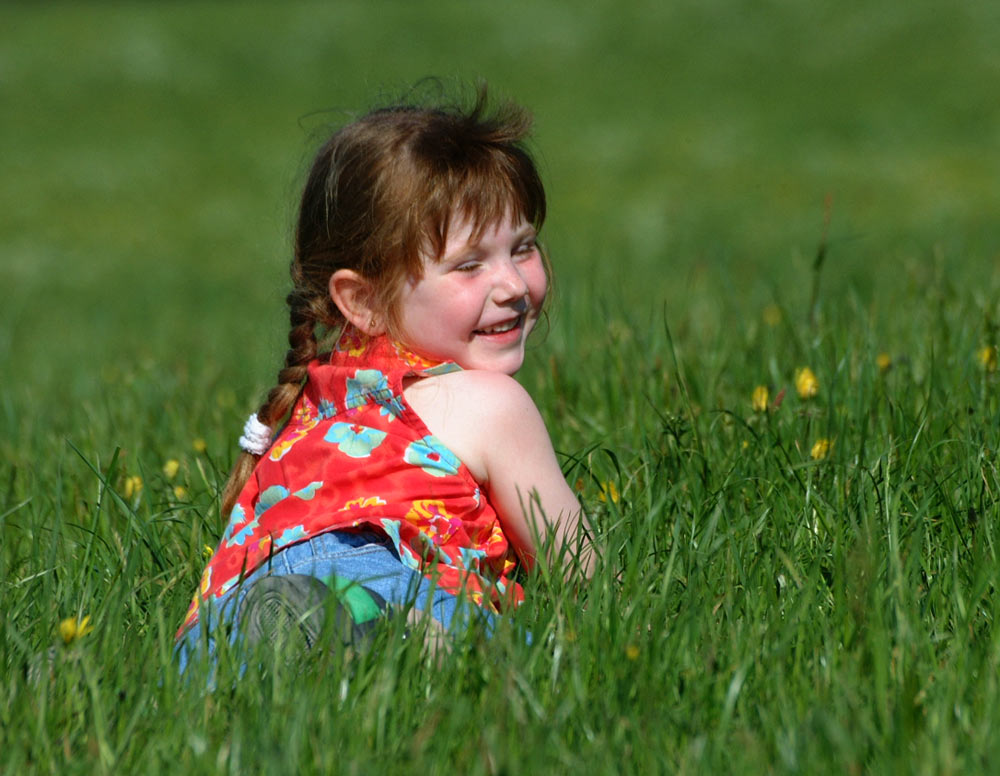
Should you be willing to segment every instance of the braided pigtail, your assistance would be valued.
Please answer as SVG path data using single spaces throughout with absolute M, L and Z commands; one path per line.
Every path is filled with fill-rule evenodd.
M 295 405 L 304 387 L 309 364 L 318 354 L 318 342 L 316 334 L 317 323 L 326 323 L 330 318 L 330 305 L 327 300 L 305 293 L 300 282 L 300 272 L 297 260 L 292 266 L 292 276 L 297 286 L 287 297 L 290 313 L 289 349 L 286 354 L 284 367 L 278 371 L 276 384 L 269 392 L 256 414 L 258 421 L 275 432 Z M 222 493 L 222 514 L 228 516 L 261 456 L 244 450 L 236 462 Z

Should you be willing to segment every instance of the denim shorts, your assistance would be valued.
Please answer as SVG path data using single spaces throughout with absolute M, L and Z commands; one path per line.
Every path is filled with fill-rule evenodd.
M 381 533 L 372 531 L 362 532 L 332 531 L 290 546 L 273 556 L 221 599 L 205 602 L 200 610 L 198 622 L 183 634 L 176 647 L 181 673 L 202 648 L 210 660 L 215 656 L 217 639 L 224 638 L 234 646 L 240 637 L 239 607 L 253 583 L 264 577 L 293 574 L 313 576 L 322 580 L 337 577 L 355 582 L 382 597 L 386 603 L 407 611 L 426 613 L 446 632 L 454 633 L 457 629 L 467 627 L 473 620 L 483 623 L 488 633 L 493 631 L 494 615 L 466 600 L 437 587 L 427 578 L 404 565 L 388 537 Z

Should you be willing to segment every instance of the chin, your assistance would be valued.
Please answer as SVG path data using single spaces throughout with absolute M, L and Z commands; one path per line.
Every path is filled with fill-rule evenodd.
M 484 358 L 471 360 L 466 364 L 460 364 L 463 368 L 471 370 L 487 371 L 501 373 L 512 376 L 519 371 L 523 363 L 523 358 L 513 358 L 506 359 L 496 359 Z
M 520 370 L 523 365 L 523 358 L 518 358 L 495 365 L 497 366 L 491 370 L 512 376 L 513 376 Z

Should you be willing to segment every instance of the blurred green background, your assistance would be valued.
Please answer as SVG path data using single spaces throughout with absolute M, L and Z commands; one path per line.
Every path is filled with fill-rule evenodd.
M 604 1 L 526 2 L 113 2 L 5 4 L 0 15 L 0 362 L 4 433 L 26 425 L 80 436 L 81 408 L 112 407 L 131 391 L 179 390 L 194 406 L 213 398 L 241 416 L 267 385 L 284 350 L 284 294 L 294 200 L 311 151 L 327 129 L 428 74 L 465 82 L 479 78 L 533 109 L 537 119 L 536 146 L 552 203 L 545 236 L 554 259 L 558 288 L 550 346 L 582 348 L 614 318 L 656 327 L 665 318 L 695 345 L 753 323 L 770 300 L 804 316 L 812 263 L 830 202 L 829 253 L 823 276 L 825 300 L 848 296 L 877 315 L 904 317 L 913 312 L 893 306 L 893 287 L 917 276 L 979 287 L 984 272 L 995 276 L 1000 245 L 1000 47 L 1000 4 L 989 2 Z
M 0 662 L 0 772 L 271 771 L 363 771 L 367 762 L 411 763 L 413 772 L 578 771 L 712 772 L 990 773 L 998 755 L 996 503 L 1000 318 L 1000 2 L 723 0 L 555 2 L 0 2 Z M 545 238 L 557 274 L 550 332 L 533 345 L 521 377 L 537 401 L 564 466 L 604 541 L 606 564 L 583 594 L 536 580 L 522 619 L 539 638 L 531 648 L 512 631 L 448 663 L 445 683 L 399 638 L 377 659 L 313 664 L 323 682 L 244 681 L 217 701 L 178 690 L 170 639 L 223 525 L 216 498 L 246 416 L 270 385 L 285 350 L 287 267 L 295 199 L 313 149 L 329 129 L 429 74 L 453 84 L 481 79 L 535 110 L 537 154 L 551 200 Z M 59 626 L 66 617 L 91 617 L 94 633 L 68 646 Z M 798 398 L 792 375 L 805 364 L 816 370 L 819 396 Z M 771 388 L 771 411 L 751 410 L 754 385 Z M 812 269 L 828 217 L 828 250 L 820 275 Z

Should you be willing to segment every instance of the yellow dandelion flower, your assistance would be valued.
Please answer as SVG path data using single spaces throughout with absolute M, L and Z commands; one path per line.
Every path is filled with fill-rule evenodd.
M 614 482 L 601 482 L 601 490 L 597 498 L 602 502 L 606 503 L 609 501 L 617 504 L 620 500 L 620 496 L 617 488 Z
M 90 624 L 90 617 L 88 615 L 79 620 L 75 616 L 62 620 L 59 626 L 59 633 L 65 644 L 68 645 L 91 632 L 93 628 Z
M 880 372 L 884 373 L 890 369 L 892 365 L 892 358 L 887 352 L 881 352 L 875 357 L 876 364 Z
M 636 660 L 639 656 L 640 652 L 639 647 L 633 644 L 627 645 L 625 650 L 626 656 L 628 660 L 632 661 Z
M 167 479 L 170 480 L 176 476 L 180 467 L 179 461 L 175 459 L 168 459 L 163 466 L 163 472 Z
M 803 399 L 808 399 L 816 396 L 819 391 L 819 382 L 815 374 L 810 367 L 806 366 L 796 370 L 794 378 L 796 389 L 799 396 Z
M 211 558 L 214 553 L 214 550 L 212 546 L 208 544 L 204 544 L 202 550 L 202 556 L 206 559 Z
M 744 450 L 748 449 L 750 444 L 749 441 L 744 439 L 741 444 L 741 449 Z
M 195 452 L 200 453 L 204 453 L 207 448 L 206 443 L 204 439 L 199 437 L 192 441 L 192 448 Z
M 130 499 L 140 493 L 143 487 L 143 479 L 138 475 L 133 475 L 126 478 L 124 485 L 124 490 L 123 494 L 126 499 Z
M 188 497 L 188 492 L 186 488 L 180 485 L 176 485 L 173 490 L 174 497 L 179 500 L 182 500 Z
M 977 352 L 977 359 L 984 370 L 988 372 L 996 372 L 998 364 L 998 356 L 997 347 L 992 345 L 981 347 Z
M 780 308 L 777 304 L 771 303 L 764 307 L 762 315 L 764 322 L 769 326 L 773 327 L 778 325 L 782 319 L 782 313 Z
M 769 400 L 769 392 L 767 387 L 763 385 L 759 385 L 753 389 L 751 399 L 752 409 L 756 412 L 766 412 Z
M 811 450 L 811 457 L 815 460 L 822 460 L 828 455 L 832 447 L 832 441 L 827 438 L 821 438 L 816 441 Z

